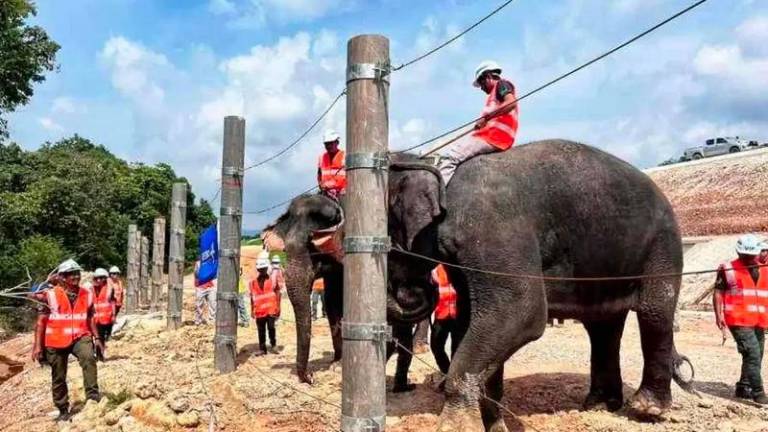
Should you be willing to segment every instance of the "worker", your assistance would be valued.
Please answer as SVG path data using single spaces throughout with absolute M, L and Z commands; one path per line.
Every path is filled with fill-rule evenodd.
M 245 296 L 247 292 L 246 284 L 243 278 L 243 271 L 240 267 L 238 282 L 237 308 L 238 312 L 238 325 L 245 328 L 249 327 L 249 318 L 247 309 L 245 301 Z
M 481 117 L 474 125 L 475 130 L 471 133 L 460 138 L 449 146 L 441 156 L 439 168 L 445 184 L 450 181 L 458 165 L 475 156 L 483 154 L 509 150 L 514 144 L 518 126 L 518 108 L 514 85 L 509 81 L 501 77 L 502 68 L 495 61 L 484 61 L 476 68 L 473 84 L 488 95 Z
M 276 291 L 277 297 L 277 317 L 279 317 L 281 313 L 281 306 L 282 294 L 286 289 L 286 284 L 280 257 L 279 255 L 274 255 L 271 259 L 270 277 L 271 277 L 273 284 L 277 289 Z
M 318 185 L 321 193 L 335 200 L 339 201 L 345 190 L 346 186 L 345 155 L 344 151 L 339 149 L 340 136 L 333 130 L 327 130 L 324 134 L 323 142 L 326 150 L 319 158 L 317 176 Z
M 318 302 L 322 303 L 321 307 L 322 317 L 325 318 L 326 314 L 324 298 L 324 293 L 325 287 L 323 278 L 319 278 L 314 280 L 312 287 L 311 300 L 311 318 L 313 321 L 317 319 L 317 306 Z
M 122 307 L 124 303 L 124 288 L 123 283 L 120 277 L 121 273 L 120 269 L 116 266 L 112 266 L 109 270 L 109 275 L 108 284 L 110 285 L 115 297 L 115 316 L 117 316 Z
M 267 355 L 266 334 L 268 332 L 271 345 L 271 352 L 277 353 L 275 322 L 278 313 L 277 298 L 277 286 L 273 285 L 269 272 L 270 263 L 268 259 L 262 258 L 257 258 L 256 263 L 257 277 L 250 282 L 250 289 L 252 316 L 256 321 L 259 341 L 260 355 Z
M 440 370 L 443 374 L 447 374 L 450 365 L 450 361 L 445 351 L 445 347 L 448 337 L 451 336 L 451 358 L 458 347 L 459 343 L 457 339 L 457 294 L 448 277 L 445 267 L 441 264 L 432 270 L 431 275 L 432 282 L 438 289 L 439 293 L 438 300 L 434 313 L 434 319 L 430 341 L 430 345 L 437 364 Z
M 763 265 L 768 265 L 768 240 L 764 240 L 761 244 L 761 251 L 759 256 L 758 257 L 758 264 Z
M 761 243 L 756 235 L 748 234 L 739 238 L 736 245 L 737 259 L 721 264 L 718 270 L 714 295 L 714 308 L 717 326 L 722 330 L 728 327 L 742 356 L 741 376 L 736 385 L 735 395 L 739 398 L 752 400 L 761 405 L 768 405 L 768 398 L 765 393 L 761 376 L 761 368 L 764 349 L 764 338 L 765 330 L 768 326 L 768 267 L 757 267 L 756 258 L 761 253 Z
M 105 345 L 111 335 L 115 319 L 116 303 L 113 288 L 107 282 L 109 275 L 106 269 L 101 268 L 97 268 L 93 274 L 94 308 L 94 318 L 99 337 Z M 104 360 L 105 351 L 100 353 L 100 360 Z
M 100 401 L 100 396 L 97 377 L 97 366 L 93 347 L 98 352 L 105 350 L 95 325 L 94 316 L 94 292 L 80 285 L 81 268 L 75 261 L 70 259 L 60 264 L 57 272 L 59 277 L 54 287 L 46 291 L 45 300 L 39 305 L 32 354 L 33 360 L 48 363 L 51 367 L 53 403 L 59 411 L 57 421 L 66 421 L 70 419 L 68 389 L 66 380 L 69 354 L 75 355 L 82 369 L 86 400 Z
M 198 280 L 198 274 L 201 263 L 199 259 L 195 262 L 194 273 L 194 280 L 196 289 L 195 316 L 195 325 L 208 324 L 208 322 L 204 317 L 205 310 L 207 310 L 209 319 L 215 322 L 216 306 L 216 281 L 215 279 L 202 283 Z

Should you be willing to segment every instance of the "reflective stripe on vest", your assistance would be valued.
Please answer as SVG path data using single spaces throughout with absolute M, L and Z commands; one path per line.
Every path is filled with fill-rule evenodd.
M 104 325 L 108 325 L 113 323 L 115 310 L 114 303 L 112 300 L 112 287 L 107 284 L 102 287 L 98 295 L 96 295 L 94 306 L 94 319 L 97 324 Z
M 760 267 L 757 283 L 752 279 L 749 269 L 737 258 L 729 263 L 722 264 L 720 268 L 724 275 L 727 289 L 723 291 L 723 311 L 726 325 L 733 326 L 768 328 L 768 280 L 768 268 Z
M 83 287 L 79 289 L 75 304 L 71 305 L 65 290 L 59 285 L 46 292 L 48 304 L 50 311 L 45 331 L 44 346 L 51 348 L 67 348 L 80 338 L 91 334 L 88 322 L 88 311 L 94 304 L 94 294 L 90 289 Z
M 320 170 L 320 187 L 326 189 L 332 189 L 343 190 L 346 186 L 346 172 L 344 168 L 345 164 L 345 155 L 344 151 L 339 150 L 334 156 L 333 160 L 331 160 L 327 152 L 323 153 L 319 158 L 318 167 Z
M 270 316 L 276 316 L 278 313 L 277 296 L 273 288 L 272 282 L 270 278 L 265 278 L 263 289 L 260 287 L 257 279 L 252 280 L 250 284 L 252 316 L 255 318 L 264 318 Z
M 449 280 L 447 273 L 442 263 L 432 270 L 432 280 L 438 285 L 439 295 L 437 305 L 435 309 L 435 319 L 438 320 L 455 319 L 457 316 L 457 303 L 456 305 L 457 296 L 456 292 Z
M 514 144 L 518 126 L 519 107 L 516 103 L 509 113 L 499 115 L 488 121 L 485 127 L 473 133 L 473 136 L 480 138 L 500 150 L 508 150 Z M 496 110 L 502 104 L 496 100 L 496 92 L 499 80 L 494 86 L 488 95 L 485 106 L 481 114 L 486 115 Z M 512 95 L 516 98 L 514 91 Z

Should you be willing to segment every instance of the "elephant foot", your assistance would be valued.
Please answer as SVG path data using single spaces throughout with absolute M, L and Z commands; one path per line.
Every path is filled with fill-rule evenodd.
M 618 395 L 611 395 L 599 390 L 595 391 L 590 391 L 582 405 L 584 411 L 599 410 L 616 411 L 622 408 L 623 404 L 623 397 L 620 392 Z
M 488 428 L 488 432 L 509 432 L 509 431 L 503 418 L 501 418 L 496 421 Z
M 457 431 L 468 432 L 485 432 L 485 430 L 482 419 L 480 415 L 479 409 L 467 408 L 450 408 L 446 405 L 441 414 L 438 423 L 437 432 L 453 432 Z
M 299 378 L 299 382 L 301 383 L 305 383 L 311 385 L 313 384 L 313 375 L 311 372 L 305 371 L 298 371 L 297 374 Z
M 641 388 L 631 398 L 628 403 L 630 414 L 637 418 L 638 420 L 655 422 L 661 420 L 662 414 L 668 410 L 671 405 L 671 398 L 669 397 L 663 399 L 656 396 L 648 389 Z
M 424 343 L 416 343 L 414 346 L 413 350 L 414 354 L 418 354 L 417 355 L 426 353 L 430 351 L 430 348 L 428 344 Z
M 395 383 L 395 384 L 392 390 L 393 393 L 401 393 L 410 392 L 414 390 L 415 390 L 416 386 L 415 384 L 404 382 L 406 383 Z

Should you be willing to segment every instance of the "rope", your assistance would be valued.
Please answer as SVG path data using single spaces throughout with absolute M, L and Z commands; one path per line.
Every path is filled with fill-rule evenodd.
M 392 72 L 398 71 L 413 64 L 418 62 L 431 55 L 454 42 L 487 20 L 507 6 L 515 0 L 508 0 L 485 16 L 481 19 L 465 29 L 465 30 L 429 51 L 392 69 Z
M 526 427 L 538 432 L 542 431 L 528 422 L 525 421 L 499 402 L 487 396 L 484 391 L 479 395 L 484 399 L 492 403 L 502 410 L 510 416 L 518 421 Z M 448 376 L 434 366 L 422 359 L 415 353 L 400 343 L 398 339 L 392 338 L 394 343 L 418 361 L 439 374 L 446 380 Z
M 550 281 L 594 282 L 619 281 L 653 279 L 670 278 L 719 272 L 721 269 L 713 269 L 683 272 L 675 272 L 648 274 L 625 276 L 601 277 L 574 277 L 552 276 L 529 274 L 500 272 L 445 262 L 423 255 L 405 250 L 399 247 L 395 247 L 391 250 L 402 254 L 414 257 L 437 264 L 473 272 L 513 278 L 518 279 L 524 279 Z M 745 266 L 745 268 L 753 268 L 768 267 L 768 264 L 757 264 L 749 266 Z M 734 270 L 731 268 L 721 268 L 724 270 Z
M 575 68 L 543 84 L 520 97 L 515 99 L 514 104 L 533 95 L 558 82 L 580 71 L 622 49 L 690 11 L 706 2 L 708 0 L 700 0 L 678 12 L 646 30 L 598 56 Z M 449 131 L 427 140 L 421 143 L 402 150 L 395 151 L 394 153 L 404 153 L 419 148 L 460 130 L 468 126 L 473 124 L 477 121 L 484 118 L 484 115 L 471 121 L 465 123 Z M 449 143 L 446 143 L 432 150 L 432 152 L 439 150 Z

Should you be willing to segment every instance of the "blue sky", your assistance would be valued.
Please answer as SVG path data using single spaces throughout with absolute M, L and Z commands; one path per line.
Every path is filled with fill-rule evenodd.
M 269 155 L 294 139 L 326 107 L 343 86 L 347 39 L 361 33 L 380 33 L 390 38 L 392 63 L 399 64 L 443 41 L 499 5 L 502 1 L 295 0 L 38 0 L 38 22 L 63 46 L 59 55 L 60 71 L 38 86 L 32 103 L 10 116 L 11 138 L 27 149 L 76 133 L 102 144 L 121 157 L 146 163 L 167 162 L 189 179 L 197 196 L 210 197 L 217 191 L 224 115 L 243 115 L 247 122 L 246 165 Z M 521 103 L 519 142 L 556 137 L 578 140 L 602 148 L 642 168 L 653 165 L 708 137 L 723 134 L 768 140 L 768 2 L 760 0 L 710 0 L 701 7 L 618 54 Z M 522 94 L 690 4 L 692 0 L 518 0 L 450 47 L 392 77 L 390 117 L 390 147 L 399 148 L 416 143 L 477 116 L 485 97 L 469 84 L 474 67 L 483 59 L 495 59 Z M 286 156 L 266 166 L 247 172 L 244 204 L 247 211 L 264 208 L 312 185 L 323 128 L 333 128 L 344 134 L 344 103 L 340 103 L 315 132 Z M 244 219 L 246 228 L 259 228 L 279 215 L 280 209 L 261 215 L 250 215 Z

